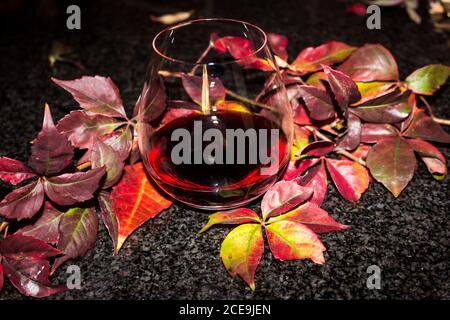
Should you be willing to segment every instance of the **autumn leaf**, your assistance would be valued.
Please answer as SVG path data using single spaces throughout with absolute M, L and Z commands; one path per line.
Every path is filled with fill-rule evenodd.
M 319 206 L 321 205 L 324 199 L 327 189 L 328 184 L 327 177 L 324 164 L 321 159 L 318 164 L 309 169 L 304 175 L 297 177 L 300 185 L 312 188 L 314 191 L 313 196 L 309 201 Z
M 255 289 L 254 276 L 264 251 L 264 247 L 261 224 L 242 224 L 231 231 L 226 237 L 222 243 L 220 251 L 220 256 L 225 267 L 231 276 L 239 275 L 250 287 L 254 291 Z
M 165 14 L 161 16 L 156 16 L 152 15 L 150 16 L 150 20 L 154 22 L 158 22 L 167 25 L 175 24 L 176 23 L 181 22 L 188 19 L 193 15 L 194 11 L 195 10 L 192 10 L 188 11 L 182 11 L 174 13 L 166 14 Z
M 381 140 L 388 137 L 394 137 L 399 135 L 398 130 L 393 126 L 389 124 L 382 124 L 366 123 L 362 125 L 361 134 L 361 142 L 366 143 L 376 143 Z
M 113 211 L 117 217 L 119 223 L 117 245 L 115 249 L 116 254 L 118 252 L 129 235 L 150 218 L 152 218 L 171 205 L 173 202 L 167 199 L 154 188 L 148 179 L 144 170 L 142 162 L 137 164 L 125 166 L 123 176 L 119 183 L 114 187 L 111 196 L 111 206 Z
M 0 214 L 10 219 L 15 219 L 20 220 L 30 218 L 41 208 L 44 198 L 44 188 L 42 183 L 39 179 L 29 184 L 14 190 L 5 197 L 0 203 Z
M 0 157 L 0 179 L 7 183 L 12 183 L 10 184 L 16 185 L 21 182 L 25 180 L 36 176 L 26 165 L 21 162 L 17 160 L 6 157 Z
M 272 33 L 267 33 L 268 40 L 271 48 L 274 53 L 282 59 L 286 61 L 287 61 L 288 57 L 286 49 L 288 45 L 288 38 L 285 36 L 280 34 Z
M 59 239 L 57 247 L 60 251 L 64 253 L 64 256 L 56 259 L 52 269 L 52 273 L 61 265 L 66 261 L 70 259 L 85 255 L 85 254 L 94 244 L 97 237 L 98 225 L 98 220 L 95 208 L 91 207 L 85 208 L 72 208 L 63 214 L 59 226 Z
M 108 188 L 112 186 L 118 182 L 121 177 L 124 164 L 120 158 L 118 153 L 114 149 L 108 145 L 97 139 L 93 146 L 91 155 L 90 159 L 91 161 L 91 165 L 93 169 L 105 167 L 104 168 L 106 171 L 106 176 L 104 180 L 101 184 L 104 189 Z
M 417 138 L 443 143 L 450 143 L 450 135 L 442 129 L 440 125 L 435 122 L 430 116 L 426 115 L 425 111 L 420 109 L 416 109 L 409 125 L 403 133 L 404 136 L 413 138 Z
M 109 77 L 95 76 L 84 76 L 78 79 L 65 81 L 54 78 L 51 78 L 53 82 L 67 91 L 72 94 L 73 98 L 80 104 L 81 108 L 91 112 L 113 117 L 126 118 L 126 115 L 118 89 L 111 79 Z
M 202 104 L 202 87 L 203 81 L 201 76 L 197 76 L 182 74 L 181 78 L 184 89 L 191 99 L 195 102 L 200 105 Z M 222 83 L 220 79 L 216 77 L 208 77 L 209 96 L 211 105 L 215 105 L 219 100 L 224 100 L 226 95 L 225 88 Z
M 440 64 L 432 64 L 418 69 L 411 74 L 406 78 L 405 82 L 409 89 L 416 93 L 426 95 L 431 95 L 445 83 L 450 75 L 450 67 Z
M 321 65 L 330 65 L 341 62 L 351 55 L 356 48 L 348 45 L 344 43 L 335 41 L 331 41 L 315 48 L 313 47 L 309 47 L 303 50 L 291 64 L 292 67 L 296 70 L 304 73 L 313 72 L 321 69 Z
M 239 208 L 231 210 L 218 212 L 211 215 L 210 214 L 208 222 L 199 232 L 199 234 L 205 232 L 213 226 L 219 224 L 241 224 L 245 223 L 252 222 L 260 223 L 261 220 L 257 214 L 252 210 L 245 208 Z
M 416 166 L 416 160 L 413 149 L 406 140 L 399 136 L 397 137 L 387 138 L 380 141 L 374 146 L 370 150 L 367 156 L 366 162 L 371 174 L 376 180 L 380 182 L 396 197 L 397 197 L 413 177 Z
M 143 88 L 139 97 L 134 107 L 133 115 L 138 117 L 141 122 L 150 122 L 156 119 L 162 115 L 166 109 L 167 105 L 167 95 L 166 95 L 164 82 L 161 77 L 157 77 L 151 84 L 145 82 Z
M 337 142 L 337 147 L 342 148 L 348 150 L 352 150 L 356 149 L 359 145 L 361 141 L 361 136 L 362 126 L 361 121 L 358 117 L 351 113 L 349 113 L 347 119 L 347 130 L 343 137 Z
M 428 170 L 433 176 L 436 180 L 440 180 L 444 179 L 447 174 L 446 158 L 442 154 L 436 147 L 429 143 L 423 140 L 419 139 L 407 139 L 408 142 L 416 153 L 421 157 L 427 167 Z
M 376 81 L 372 82 L 355 82 L 361 95 L 361 99 L 353 104 L 353 106 L 362 104 L 367 101 L 372 100 L 395 90 L 396 88 L 395 83 L 391 82 L 383 82 Z
M 358 90 L 357 86 L 349 76 L 340 71 L 334 70 L 328 66 L 322 65 L 324 71 L 327 77 L 335 98 L 339 106 L 343 112 L 347 112 L 346 111 L 349 105 L 354 103 L 360 100 L 361 96 Z
M 45 242 L 35 238 L 22 235 L 9 235 L 3 239 L 0 243 L 0 254 L 5 258 L 16 259 L 20 259 L 24 257 L 28 258 L 37 259 L 44 259 L 56 256 L 61 255 L 61 251 L 60 251 L 45 243 Z
M 42 129 L 38 134 L 36 139 L 35 139 L 31 148 L 31 155 L 29 161 L 30 167 L 37 173 L 43 175 L 51 175 L 59 172 L 68 166 L 73 156 L 73 148 L 70 143 L 63 134 L 59 133 L 54 125 L 49 106 L 46 103 L 45 108 Z
M 335 113 L 333 103 L 330 97 L 327 92 L 319 89 L 313 86 L 301 85 L 303 86 L 296 86 L 300 97 L 304 100 L 305 104 L 310 112 L 310 117 L 315 120 L 320 121 L 326 120 L 332 118 Z
M 106 136 L 104 140 L 102 140 L 105 144 L 109 146 L 116 152 L 118 157 L 121 161 L 125 161 L 129 156 L 132 148 L 133 142 L 133 134 L 131 130 L 130 126 L 124 126 Z
M 100 206 L 101 212 L 101 217 L 104 224 L 107 229 L 111 239 L 113 240 L 114 249 L 117 248 L 118 234 L 119 222 L 115 213 L 113 212 L 111 204 L 111 196 L 109 192 L 103 191 L 98 194 L 98 201 Z
M 326 155 L 334 150 L 335 146 L 334 142 L 328 141 L 316 141 L 309 144 L 305 147 L 302 149 L 301 154 L 310 156 L 319 157 Z
M 361 81 L 365 82 L 376 81 L 385 81 L 398 80 L 399 74 L 397 64 L 393 56 L 386 48 L 379 44 L 366 44 L 352 53 L 352 55 L 343 63 L 338 68 L 338 70 L 349 76 L 355 81 Z

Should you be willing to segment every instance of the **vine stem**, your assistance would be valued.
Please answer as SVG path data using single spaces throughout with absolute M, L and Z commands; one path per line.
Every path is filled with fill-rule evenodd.
M 366 166 L 366 162 L 360 158 L 357 157 L 345 150 L 340 148 L 336 148 L 338 149 L 335 149 L 335 152 L 344 156 L 364 166 Z M 315 128 L 307 125 L 306 129 L 313 133 L 319 138 L 326 141 L 333 142 L 332 140 Z
M 426 107 L 432 118 L 436 123 L 443 125 L 450 126 L 450 119 L 444 119 L 436 117 L 435 117 L 429 104 L 423 96 L 419 96 L 419 97 Z
M 199 65 L 209 52 L 213 47 L 213 45 L 210 40 L 207 48 L 206 48 L 197 60 L 196 63 L 193 67 L 189 73 L 190 75 L 194 75 L 194 74 L 196 70 L 199 66 Z
M 0 225 L 0 233 L 4 230 L 9 226 L 9 222 L 5 221 L 3 221 Z

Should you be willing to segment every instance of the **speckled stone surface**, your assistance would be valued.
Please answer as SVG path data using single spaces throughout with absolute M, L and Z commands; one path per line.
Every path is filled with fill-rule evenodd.
M 112 256 L 112 243 L 102 226 L 95 247 L 83 258 L 74 261 L 82 270 L 82 288 L 54 297 L 58 299 L 347 299 L 364 298 L 387 299 L 450 298 L 450 224 L 449 177 L 441 182 L 434 181 L 420 162 L 415 177 L 398 199 L 394 199 L 381 185 L 373 183 L 358 203 L 352 204 L 343 200 L 331 185 L 323 206 L 339 221 L 354 226 L 348 231 L 320 236 L 326 247 L 326 265 L 320 266 L 307 261 L 284 262 L 276 261 L 267 250 L 256 273 L 257 290 L 253 294 L 240 279 L 228 276 L 219 259 L 219 247 L 229 228 L 216 228 L 201 236 L 196 233 L 207 220 L 206 214 L 176 204 L 131 235 L 117 258 Z M 86 1 L 82 6 L 82 31 L 66 31 L 64 19 L 49 18 L 50 25 L 29 10 L 25 13 L 1 14 L 0 61 L 0 154 L 24 160 L 28 157 L 29 142 L 40 129 L 43 102 L 50 102 L 56 120 L 77 106 L 72 99 L 48 80 L 52 75 L 67 79 L 78 77 L 84 73 L 69 65 L 60 65 L 53 71 L 48 67 L 47 57 L 52 39 L 64 39 L 75 45 L 77 53 L 90 74 L 110 75 L 120 89 L 124 102 L 130 109 L 138 95 L 143 79 L 152 37 L 162 26 L 149 22 L 149 15 L 171 12 L 193 8 L 197 17 L 230 17 L 252 21 L 268 31 L 286 34 L 290 39 L 289 52 L 292 58 L 304 47 L 319 44 L 334 39 L 358 45 L 369 42 L 382 44 L 391 49 L 397 58 L 402 78 L 418 67 L 432 63 L 450 63 L 449 38 L 434 31 L 427 21 L 418 26 L 410 22 L 404 10 L 396 8 L 382 10 L 382 30 L 370 31 L 365 29 L 365 19 L 345 12 L 348 1 L 244 1 L 147 1 L 133 0 L 122 3 L 111 1 Z M 448 84 L 430 100 L 437 116 L 450 118 L 450 88 Z M 370 290 L 366 288 L 367 267 L 374 264 L 382 269 L 382 289 Z M 21 299 L 20 294 L 7 282 L 0 299 Z M 54 283 L 64 283 L 67 275 L 63 266 L 53 278 Z M 11 189 L 3 183 L 0 187 L 0 198 Z M 450 149 L 440 146 L 441 151 L 449 158 Z

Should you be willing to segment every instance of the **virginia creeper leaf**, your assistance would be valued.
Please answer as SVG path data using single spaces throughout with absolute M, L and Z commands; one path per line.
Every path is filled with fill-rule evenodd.
M 319 157 L 323 156 L 333 151 L 335 147 L 334 143 L 330 141 L 316 141 L 311 143 L 304 148 L 303 149 L 301 153 L 302 155 L 306 155 L 310 156 Z
M 396 128 L 391 125 L 387 124 L 382 124 L 366 123 L 362 125 L 361 136 L 361 143 L 375 143 L 385 138 L 390 137 L 394 137 L 400 135 Z
M 272 33 L 267 33 L 268 40 L 271 48 L 274 53 L 282 59 L 286 61 L 288 57 L 286 49 L 288 45 L 288 38 L 285 36 L 280 34 Z
M 119 223 L 117 217 L 112 209 L 110 197 L 111 197 L 110 193 L 106 192 L 107 191 L 103 191 L 98 194 L 98 199 L 101 211 L 101 217 L 104 224 L 107 229 L 110 236 L 113 242 L 114 248 L 118 247 L 117 246 L 118 234 Z
M 298 180 L 299 184 L 303 186 L 311 187 L 314 191 L 313 195 L 309 201 L 319 206 L 321 205 L 324 199 L 327 189 L 328 182 L 323 161 L 319 161 L 321 163 L 313 167 L 308 170 L 305 175 L 299 177 Z
M 52 269 L 52 274 L 61 264 L 70 259 L 82 256 L 93 246 L 97 237 L 98 227 L 98 217 L 94 207 L 89 207 L 87 208 L 72 208 L 63 214 L 59 227 L 59 231 L 60 235 L 57 248 L 64 253 L 64 256 L 56 259 Z
M 44 208 L 43 212 L 40 218 L 32 225 L 28 225 L 18 230 L 15 234 L 32 237 L 39 239 L 47 243 L 57 244 L 59 237 L 59 224 L 63 213 L 53 207 L 50 202 L 46 202 Z
M 278 221 L 291 221 L 304 224 L 315 233 L 325 233 L 335 231 L 343 230 L 349 228 L 350 226 L 341 224 L 337 222 L 331 217 L 329 216 L 327 212 L 316 205 L 308 202 L 284 214 L 271 218 L 265 223 L 269 224 Z
M 51 175 L 59 172 L 63 169 L 68 166 L 73 156 L 73 148 L 68 140 L 63 134 L 58 132 L 53 122 L 49 107 L 46 103 L 45 108 L 42 130 L 38 134 L 31 148 L 31 155 L 29 161 L 30 168 L 33 168 L 36 173 L 43 175 Z
M 301 159 L 297 161 L 290 161 L 290 162 L 282 178 L 282 180 L 284 180 L 288 181 L 296 179 L 308 169 L 313 166 L 317 164 L 321 160 L 318 158 L 310 158 L 308 159 Z
M 446 158 L 442 154 L 436 147 L 429 143 L 423 140 L 419 139 L 407 139 L 408 142 L 414 150 L 414 151 L 418 153 L 426 165 L 428 170 L 433 176 L 436 180 L 440 180 L 444 179 L 447 174 Z
M 16 185 L 21 182 L 25 180 L 36 176 L 26 165 L 21 162 L 17 160 L 6 157 L 0 157 L 0 179 L 7 183 L 12 183 L 10 184 Z
M 221 211 L 213 214 L 208 217 L 209 218 L 208 222 L 198 233 L 202 233 L 206 231 L 214 225 L 219 224 L 241 224 L 245 223 L 252 222 L 260 223 L 261 219 L 259 217 L 253 210 L 245 208 L 238 208 L 233 210 L 225 211 Z
M 297 87 L 299 94 L 303 99 L 310 112 L 310 117 L 315 120 L 320 121 L 326 120 L 334 116 L 334 107 L 331 99 L 328 93 L 313 86 L 302 85 Z
M 164 83 L 161 77 L 156 78 L 151 84 L 145 82 L 141 93 L 135 105 L 133 115 L 138 116 L 139 114 L 139 120 L 142 122 L 150 122 L 156 119 L 161 116 L 166 109 L 166 104 L 167 96 L 166 96 Z
M 97 139 L 94 144 L 92 151 L 91 158 L 91 165 L 93 169 L 105 167 L 106 171 L 106 176 L 102 184 L 102 188 L 106 189 L 112 186 L 120 179 L 124 165 L 124 164 L 119 157 L 118 153 L 111 147 L 101 141 Z
M 344 63 L 340 65 L 338 69 L 350 77 L 355 81 L 361 81 L 365 82 L 376 81 L 383 81 L 398 80 L 399 74 L 397 64 L 393 56 L 386 48 L 379 44 L 366 44 L 354 52 Z
M 313 189 L 309 187 L 300 186 L 296 181 L 279 181 L 266 192 L 261 203 L 261 208 L 263 219 L 264 220 L 290 210 L 309 199 L 313 193 Z
M 114 187 L 111 196 L 111 203 L 113 211 L 117 217 L 119 222 L 119 229 L 117 243 L 115 250 L 116 254 L 119 251 L 127 237 L 136 229 L 150 218 L 152 218 L 171 205 L 172 201 L 168 200 L 156 190 L 148 180 L 142 163 L 138 163 L 134 165 L 125 166 L 123 176 L 119 183 Z
M 292 221 L 283 220 L 281 221 L 274 222 L 266 226 L 266 233 L 270 248 L 275 258 L 281 260 L 311 259 L 315 263 L 321 264 L 325 263 L 323 253 L 326 249 L 320 240 L 314 232 L 303 224 Z
M 358 117 L 353 114 L 349 113 L 347 119 L 347 126 L 348 128 L 344 136 L 338 141 L 337 146 L 344 149 L 349 150 L 353 150 L 357 148 L 360 143 L 361 139 L 361 132 L 362 128 L 361 125 L 361 121 Z
M 43 241 L 32 237 L 21 235 L 13 234 L 15 235 L 10 235 L 3 239 L 0 243 L 0 254 L 4 257 L 11 259 L 15 259 L 19 260 L 23 258 L 43 259 L 56 256 L 61 254 L 62 252 L 47 244 Z
M 197 76 L 182 74 L 181 78 L 184 89 L 191 99 L 198 104 L 201 105 L 202 101 L 202 87 L 203 81 L 201 76 Z M 225 88 L 222 83 L 221 79 L 214 77 L 208 77 L 210 105 L 215 105 L 218 100 L 224 100 L 226 95 Z
M 426 95 L 431 95 L 445 83 L 450 75 L 450 67 L 440 64 L 433 64 L 421 68 L 416 70 L 406 78 L 406 83 L 407 87 L 416 93 Z
M 44 185 L 46 195 L 54 202 L 60 205 L 70 205 L 88 200 L 92 198 L 94 193 L 98 188 L 100 179 L 105 175 L 105 167 L 90 170 L 86 172 L 80 172 L 64 174 L 59 176 L 46 179 Z
M 366 191 L 369 185 L 370 178 L 367 169 L 363 166 L 355 161 L 347 160 L 326 159 L 327 168 L 333 181 L 339 192 L 347 201 L 358 201 L 362 193 Z
M 437 142 L 446 143 L 450 143 L 450 135 L 441 128 L 441 126 L 425 113 L 425 111 L 420 109 L 416 109 L 410 124 L 407 128 L 402 135 L 413 138 L 418 138 Z
M 366 102 L 354 108 L 351 108 L 350 111 L 366 122 L 379 123 L 397 123 L 407 118 L 411 111 L 411 108 L 408 102 L 409 97 L 411 92 L 409 91 L 399 92 L 401 91 L 395 91 Z
M 352 105 L 358 105 L 393 91 L 396 87 L 395 88 L 395 83 L 391 82 L 379 82 L 376 81 L 372 82 L 355 82 L 361 95 L 361 99 Z
M 0 214 L 8 218 L 20 220 L 32 217 L 41 207 L 43 202 L 44 196 L 44 189 L 43 185 L 40 180 L 38 180 L 29 184 L 14 190 L 5 197 L 0 203 Z
M 250 287 L 253 291 L 255 288 L 254 275 L 263 254 L 264 248 L 261 225 L 257 224 L 243 224 L 232 230 L 226 237 L 222 243 L 220 253 L 224 266 L 231 276 L 239 275 Z
M 99 114 L 88 114 L 83 111 L 72 111 L 58 122 L 57 127 L 58 131 L 65 134 L 74 147 L 81 148 L 90 148 L 95 138 L 101 138 L 109 134 L 124 123 L 123 122 L 119 122 L 113 118 Z
M 84 76 L 78 79 L 65 81 L 54 78 L 51 78 L 53 82 L 67 91 L 72 95 L 75 100 L 79 103 L 81 108 L 91 112 L 113 117 L 126 118 L 126 114 L 122 102 L 118 88 L 109 77 L 95 76 Z
M 345 112 L 349 105 L 354 103 L 361 99 L 361 96 L 358 90 L 357 86 L 350 77 L 340 71 L 334 70 L 328 66 L 322 65 L 324 71 L 327 76 L 329 83 L 334 95 L 337 102 L 342 111 Z
M 366 162 L 371 174 L 376 180 L 380 182 L 396 197 L 397 197 L 413 177 L 416 166 L 416 159 L 412 148 L 406 140 L 399 136 L 399 137 L 386 138 L 380 141 L 374 146 L 370 150 L 367 156 Z
M 330 65 L 341 62 L 351 55 L 356 48 L 348 45 L 344 43 L 335 41 L 331 41 L 315 48 L 313 47 L 309 47 L 300 52 L 300 53 L 291 65 L 296 70 L 300 72 L 306 73 L 316 71 L 321 69 L 321 64 L 326 65 Z

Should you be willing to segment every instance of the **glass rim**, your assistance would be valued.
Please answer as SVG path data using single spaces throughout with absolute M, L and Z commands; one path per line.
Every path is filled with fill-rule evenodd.
M 242 61 L 247 60 L 251 57 L 253 57 L 267 46 L 268 38 L 266 32 L 259 27 L 254 24 L 244 21 L 236 19 L 222 18 L 204 18 L 200 19 L 197 19 L 185 21 L 169 27 L 165 28 L 157 33 L 154 37 L 152 43 L 152 49 L 160 56 L 164 59 L 177 63 L 182 64 L 195 66 L 212 65 L 220 65 L 234 63 L 238 63 Z M 164 34 L 173 30 L 185 27 L 189 25 L 203 22 L 222 22 L 242 24 L 245 26 L 252 28 L 258 31 L 262 36 L 263 41 L 261 45 L 251 53 L 238 59 L 233 58 L 232 60 L 224 62 L 191 62 L 180 59 L 177 59 L 163 53 L 159 50 L 156 43 L 159 38 Z

